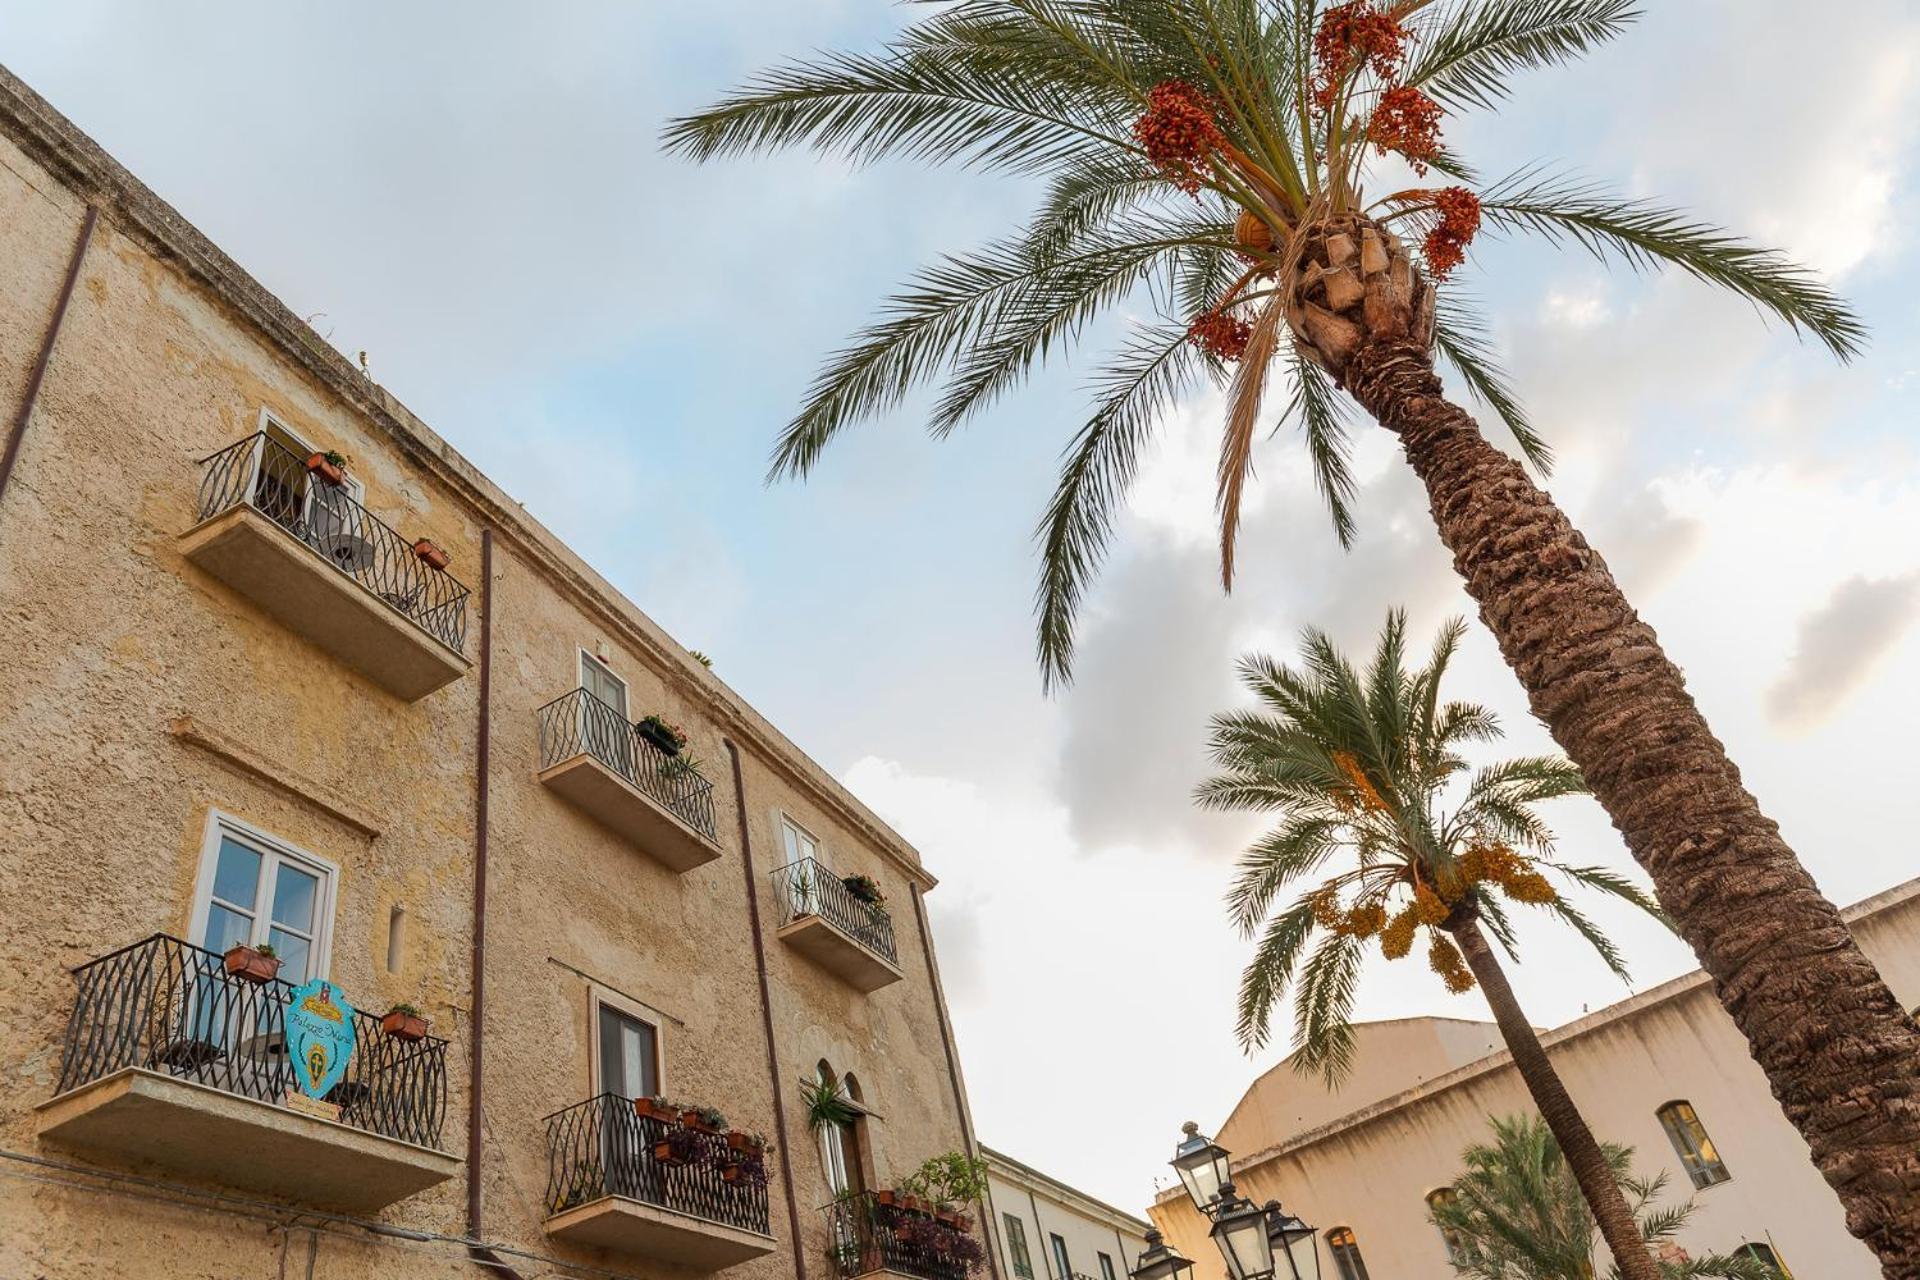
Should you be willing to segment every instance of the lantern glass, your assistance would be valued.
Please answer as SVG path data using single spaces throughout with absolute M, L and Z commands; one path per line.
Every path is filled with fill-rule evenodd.
M 1224 1185 L 1211 1233 L 1226 1263 L 1230 1280 L 1264 1280 L 1273 1274 L 1274 1258 L 1265 1212 L 1251 1203 L 1234 1197 L 1230 1183 Z
M 1276 1258 L 1285 1255 L 1291 1273 L 1283 1280 L 1319 1280 L 1319 1261 L 1316 1230 L 1297 1216 L 1284 1212 L 1276 1201 L 1268 1204 L 1269 1236 Z
M 1183 1128 L 1184 1135 L 1171 1162 L 1191 1200 L 1197 1208 L 1206 1211 L 1219 1197 L 1221 1188 L 1230 1178 L 1228 1151 L 1198 1132 L 1197 1124 L 1189 1122 Z
M 1130 1280 L 1191 1280 L 1194 1264 L 1165 1242 L 1160 1231 L 1152 1230 L 1145 1237 L 1148 1247 L 1139 1255 L 1138 1264 L 1129 1274 Z

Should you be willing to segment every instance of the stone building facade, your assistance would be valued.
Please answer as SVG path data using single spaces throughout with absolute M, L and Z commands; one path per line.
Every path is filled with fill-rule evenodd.
M 922 898 L 936 884 L 915 851 L 601 577 L 32 91 L 0 70 L 0 401 L 11 429 L 0 473 L 0 901 L 0 1276 L 21 1277 L 693 1276 L 820 1280 L 878 1268 L 946 1276 L 823 1206 L 973 1143 Z M 321 1010 L 359 1009 L 344 1078 L 315 1098 L 294 1086 L 311 1042 L 292 1029 L 293 987 L 317 977 Z M 633 1098 L 652 1094 L 725 1112 L 722 1134 L 642 1116 Z M 259 984 L 227 973 L 227 944 L 265 941 L 279 950 L 280 977 Z M 854 1118 L 813 1129 L 801 1082 L 827 1080 Z M 404 1002 L 428 1020 L 425 1039 L 391 1036 L 380 1016 Z M 739 1151 L 755 1132 L 770 1140 L 764 1183 Z M 685 749 L 672 755 L 648 715 L 684 729 Z
M 1414 1017 L 1358 1026 L 1355 1072 L 1334 1092 L 1282 1062 L 1255 1081 L 1214 1136 L 1230 1153 L 1236 1192 L 1261 1204 L 1273 1198 L 1317 1229 L 1320 1273 L 1326 1280 L 1451 1280 L 1448 1244 L 1429 1220 L 1429 1198 L 1443 1193 L 1461 1170 L 1461 1151 L 1489 1138 L 1488 1117 L 1534 1114 L 1532 1103 L 1492 1023 Z M 1741 1036 L 1698 971 L 1542 1034 L 1543 1043 L 1580 1110 L 1600 1140 L 1632 1147 L 1636 1173 L 1668 1175 L 1663 1204 L 1694 1196 L 1697 1210 L 1677 1242 L 1692 1253 L 1750 1251 L 1807 1280 L 1873 1280 L 1881 1273 L 1870 1251 L 1846 1231 L 1840 1202 L 1819 1176 L 1804 1142 L 1783 1117 Z M 1920 879 L 1850 907 L 1844 914 L 1861 946 L 1908 1008 L 1920 1007 Z M 1181 1190 L 1160 1193 L 1149 1211 L 1155 1223 L 1208 1280 L 1224 1273 L 1204 1220 Z

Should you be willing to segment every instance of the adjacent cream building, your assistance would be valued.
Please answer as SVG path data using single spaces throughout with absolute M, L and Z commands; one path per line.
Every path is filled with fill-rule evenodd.
M 1274 1198 L 1318 1229 L 1321 1273 L 1325 1280 L 1450 1280 L 1447 1243 L 1428 1219 L 1428 1202 L 1458 1175 L 1461 1150 L 1488 1137 L 1487 1118 L 1534 1112 L 1493 1024 L 1422 1017 L 1360 1025 L 1355 1071 L 1337 1092 L 1281 1063 L 1257 1079 L 1214 1136 L 1230 1153 L 1237 1192 L 1259 1203 Z M 1698 1210 L 1678 1240 L 1693 1253 L 1750 1249 L 1805 1280 L 1874 1280 L 1880 1269 L 1869 1250 L 1846 1232 L 1839 1202 L 1817 1173 L 1802 1139 L 1783 1117 L 1762 1074 L 1702 973 L 1691 973 L 1541 1036 L 1577 1105 L 1601 1140 L 1633 1147 L 1637 1173 L 1667 1172 L 1669 1199 L 1694 1195 Z M 1920 879 L 1858 904 L 1844 913 L 1860 944 L 1907 1007 L 1920 1006 Z M 1178 1188 L 1158 1194 L 1150 1216 L 1205 1280 L 1224 1274 L 1205 1221 Z
M 0 1277 L 698 1276 L 825 1280 L 878 1269 L 956 1280 L 954 1269 L 823 1205 L 892 1183 L 933 1155 L 973 1145 L 922 897 L 936 882 L 912 848 L 494 484 L 31 90 L 0 73 L 0 627 L 0 900 Z M 293 1086 L 308 1049 L 286 1018 L 293 985 L 325 978 L 314 1007 L 357 1030 L 344 1078 L 314 1099 Z M 716 1136 L 678 1150 L 632 1100 L 656 1094 L 724 1111 L 727 1128 L 771 1139 L 763 1181 Z M 804 1114 L 800 1081 L 824 1077 L 856 1107 L 852 1124 L 815 1132 Z M 279 950 L 280 977 L 259 984 L 226 972 L 228 945 L 265 942 Z M 424 1039 L 389 1035 L 381 1016 L 404 1002 L 428 1019 Z M 684 751 L 663 750 L 649 715 L 684 729 Z
M 1001 1274 L 1012 1280 L 1126 1280 L 1142 1253 L 1149 1224 L 992 1148 L 981 1148 L 988 1169 L 990 1231 Z

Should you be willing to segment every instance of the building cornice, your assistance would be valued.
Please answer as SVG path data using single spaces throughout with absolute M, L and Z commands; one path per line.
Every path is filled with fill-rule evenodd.
M 1391 1113 L 1490 1076 L 1513 1065 L 1509 1051 L 1501 1050 L 1318 1126 L 1291 1136 L 1282 1142 L 1233 1160 L 1237 1174 L 1282 1159 L 1361 1127 Z M 1548 1051 L 1647 1014 L 1710 986 L 1709 974 L 1697 969 L 1540 1035 L 1541 1044 Z M 1843 909 L 1842 918 L 1849 926 L 1920 902 L 1919 876 Z M 1178 1187 L 1157 1192 L 1153 1202 L 1156 1207 L 1184 1197 Z
M 1142 1236 L 1152 1225 L 1104 1201 L 1100 1200 L 1007 1155 L 982 1144 L 979 1150 L 990 1172 L 1039 1195 L 1045 1196 L 1084 1216 L 1099 1220 L 1122 1231 Z
M 114 229 L 200 285 L 271 346 L 387 436 L 407 459 L 453 494 L 568 594 L 654 663 L 676 691 L 704 707 L 725 732 L 750 746 L 867 839 L 924 891 L 937 883 L 910 844 L 675 641 L 656 623 L 387 391 L 367 377 L 249 273 L 8 69 L 0 64 L 0 129 L 32 160 L 103 214 Z

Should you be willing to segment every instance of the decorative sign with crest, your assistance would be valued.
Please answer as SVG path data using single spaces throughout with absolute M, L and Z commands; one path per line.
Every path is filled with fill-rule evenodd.
M 340 1082 L 351 1060 L 357 1037 L 352 1007 L 329 980 L 315 978 L 292 990 L 285 1015 L 286 1041 L 298 1089 L 310 1097 L 322 1100 Z

